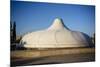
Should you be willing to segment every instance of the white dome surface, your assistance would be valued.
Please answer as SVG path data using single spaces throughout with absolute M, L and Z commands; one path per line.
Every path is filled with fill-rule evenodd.
M 61 19 L 57 18 L 58 19 L 55 19 L 53 23 L 49 28 L 42 30 L 29 33 L 23 36 L 22 41 L 21 39 L 21 43 L 24 47 L 29 48 L 60 48 L 75 47 L 86 47 L 90 46 L 91 42 L 92 43 L 90 39 L 86 34 L 76 31 L 72 31 L 66 27 Z

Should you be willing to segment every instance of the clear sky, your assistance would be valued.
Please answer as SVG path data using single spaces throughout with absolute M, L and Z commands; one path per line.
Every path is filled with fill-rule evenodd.
M 30 2 L 16 1 L 12 1 L 11 4 L 11 21 L 16 21 L 16 29 L 17 35 L 21 35 L 25 33 L 33 31 L 47 28 L 52 24 L 53 20 L 57 17 L 62 18 L 65 25 L 70 29 L 76 31 L 80 31 L 85 33 L 89 35 L 90 37 L 95 31 L 95 6 L 86 5 L 82 5 L 66 4 L 58 4 L 50 3 L 34 2 Z

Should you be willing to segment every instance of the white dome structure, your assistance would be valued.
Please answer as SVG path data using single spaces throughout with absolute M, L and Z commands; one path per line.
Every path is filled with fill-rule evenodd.
M 91 46 L 92 43 L 90 39 L 86 34 L 76 31 L 72 31 L 65 26 L 62 20 L 63 19 L 56 18 L 53 23 L 50 27 L 46 29 L 33 32 L 27 34 L 23 36 L 22 40 L 21 41 L 21 45 L 26 48 L 61 48 L 76 47 L 87 47 Z

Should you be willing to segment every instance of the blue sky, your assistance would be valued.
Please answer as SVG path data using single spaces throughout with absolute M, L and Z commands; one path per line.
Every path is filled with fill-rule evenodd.
M 12 1 L 11 4 L 11 21 L 16 21 L 16 27 L 17 35 L 23 35 L 25 33 L 33 31 L 47 28 L 52 24 L 53 20 L 57 17 L 62 18 L 64 23 L 68 28 L 72 30 L 79 31 L 83 32 L 89 35 L 90 37 L 95 31 L 95 6 L 86 5 L 82 5 L 66 4 L 60 4 L 48 3 L 34 2 L 30 2 L 16 1 Z

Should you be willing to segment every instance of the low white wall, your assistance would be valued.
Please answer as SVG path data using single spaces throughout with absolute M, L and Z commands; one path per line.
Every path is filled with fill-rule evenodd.
M 78 48 L 74 49 L 59 49 L 55 50 L 57 49 L 52 50 L 48 49 L 50 50 L 24 50 L 12 51 L 11 53 L 11 57 L 16 57 L 29 58 L 33 58 L 40 57 L 51 56 L 58 55 L 71 54 L 76 54 L 80 53 L 78 54 L 85 53 L 95 53 L 95 48 Z

